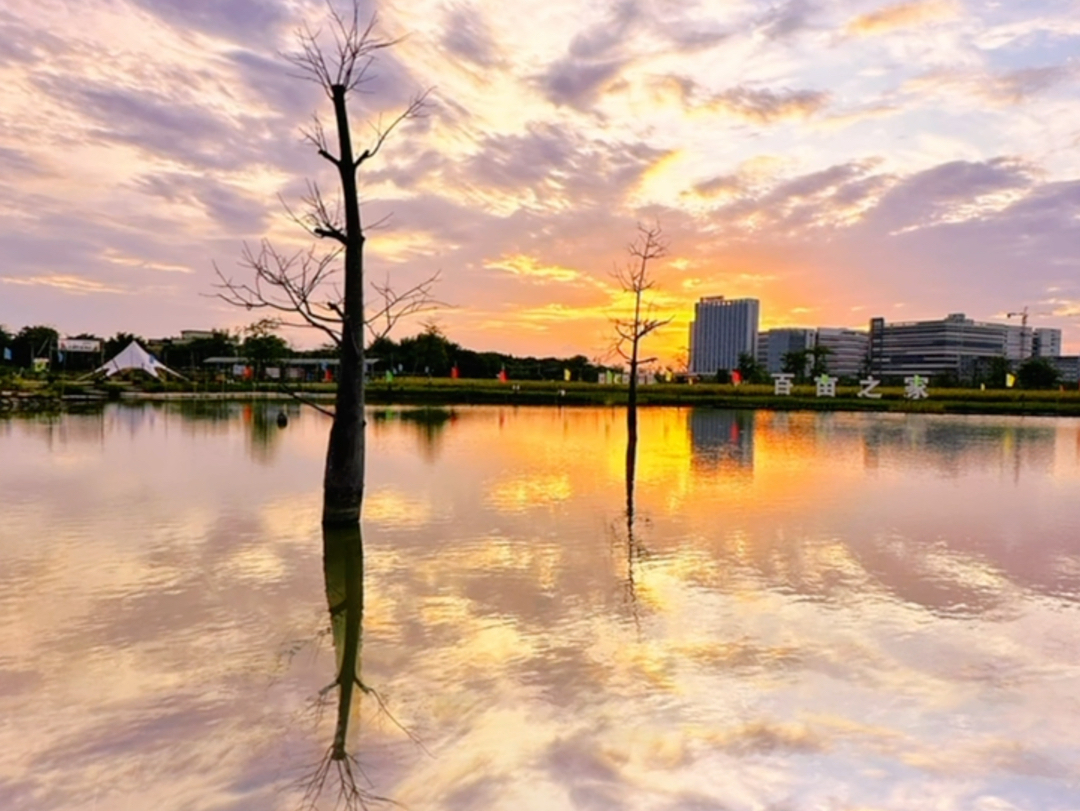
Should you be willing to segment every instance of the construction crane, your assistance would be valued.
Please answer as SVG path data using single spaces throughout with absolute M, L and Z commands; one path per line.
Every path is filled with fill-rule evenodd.
M 1022 329 L 1026 329 L 1029 316 L 1028 306 L 1025 306 L 1022 311 L 1016 312 L 1009 312 L 1006 316 L 1007 318 L 1020 317 Z
M 1027 334 L 1028 336 L 1027 326 L 1029 315 L 1028 306 L 1025 306 L 1020 312 L 1010 312 L 1005 316 L 1008 318 L 1019 317 L 1021 320 L 1021 343 L 1020 350 L 1021 358 L 1027 358 L 1030 356 L 1027 346 Z
M 1019 317 L 1021 321 L 1021 353 L 1024 358 L 1031 356 L 1027 352 L 1028 347 L 1025 345 L 1029 336 L 1028 327 L 1028 320 L 1030 316 L 1048 316 L 1053 314 L 1044 312 L 1029 313 L 1029 307 L 1025 306 L 1021 311 L 1015 312 L 1010 312 L 1006 314 L 1007 318 Z M 1030 348 L 1032 354 L 1034 354 L 1034 347 L 1033 344 Z

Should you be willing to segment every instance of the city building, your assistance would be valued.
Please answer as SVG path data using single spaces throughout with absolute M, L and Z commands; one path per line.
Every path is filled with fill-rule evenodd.
M 689 370 L 692 374 L 707 375 L 715 374 L 719 370 L 732 370 L 738 368 L 739 356 L 745 353 L 756 358 L 760 302 L 756 299 L 726 299 L 722 296 L 704 298 L 695 304 L 694 320 L 690 323 L 689 338 Z
M 829 350 L 823 359 L 829 374 L 839 377 L 856 377 L 866 371 L 869 337 L 868 332 L 844 328 L 828 328 L 822 327 L 817 329 L 816 345 Z
M 1056 357 L 1061 356 L 1062 340 L 1062 334 L 1060 329 L 1052 328 L 1038 328 L 1033 330 L 1031 355 L 1041 357 Z
M 869 347 L 869 371 L 876 376 L 904 376 L 917 374 L 933 377 L 950 376 L 960 380 L 972 380 L 985 371 L 991 359 L 1003 357 L 1013 362 L 1021 361 L 1030 351 L 1030 345 L 1024 340 L 1026 331 L 1022 327 L 1003 324 L 973 321 L 960 312 L 939 320 L 901 323 L 886 323 L 882 317 L 870 320 Z
M 1062 383 L 1075 385 L 1080 382 L 1080 356 L 1058 356 L 1044 357 L 1058 372 Z
M 776 328 L 758 333 L 757 361 L 770 374 L 783 372 L 785 355 L 794 352 L 809 352 L 819 346 L 829 350 L 823 359 L 829 374 L 840 377 L 856 377 L 865 371 L 869 337 L 867 332 L 843 328 L 820 327 L 816 328 Z M 808 370 L 813 360 L 808 358 L 807 366 Z
M 756 357 L 758 363 L 770 374 L 782 373 L 785 355 L 792 352 L 810 351 L 816 344 L 817 330 L 810 328 L 776 328 L 758 333 L 758 341 Z
M 186 329 L 181 331 L 180 338 L 172 340 L 174 344 L 184 344 L 189 343 L 195 340 L 213 340 L 216 336 L 215 331 L 209 330 Z

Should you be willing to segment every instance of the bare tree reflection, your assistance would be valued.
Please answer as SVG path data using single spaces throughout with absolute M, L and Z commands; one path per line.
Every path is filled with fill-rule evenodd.
M 336 693 L 338 698 L 336 720 L 332 742 L 313 771 L 301 781 L 303 811 L 314 811 L 324 794 L 334 795 L 334 809 L 365 809 L 376 803 L 397 803 L 372 791 L 372 784 L 355 755 L 349 752 L 349 727 L 356 690 L 375 699 L 382 711 L 396 723 L 378 692 L 364 683 L 361 676 L 362 627 L 364 596 L 363 544 L 359 526 L 323 527 L 325 584 L 335 655 L 335 679 L 319 693 L 320 707 Z
M 635 488 L 637 437 L 636 433 L 628 434 L 625 467 L 625 521 L 627 574 L 625 588 L 635 624 L 640 632 L 640 617 L 637 596 L 637 578 L 635 570 L 635 562 L 646 555 L 646 550 L 635 534 Z

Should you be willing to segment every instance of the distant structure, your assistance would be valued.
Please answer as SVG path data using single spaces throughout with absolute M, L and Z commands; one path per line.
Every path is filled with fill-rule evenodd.
M 726 299 L 722 296 L 703 298 L 695 304 L 695 313 L 689 329 L 689 371 L 693 374 L 714 374 L 719 370 L 737 369 L 741 353 L 756 357 L 760 303 L 757 299 Z
M 954 313 L 941 320 L 887 324 L 883 318 L 873 318 L 870 323 L 869 350 L 869 370 L 876 375 L 898 375 L 954 376 L 961 380 L 972 379 L 987 367 L 990 359 L 1003 357 L 1012 363 L 1020 362 L 1031 356 L 1037 346 L 1039 355 L 1050 357 L 1060 353 L 1061 331 L 1056 329 L 1037 330 L 1033 341 L 1027 327 L 987 322 L 977 322 L 960 313 Z
M 212 340 L 217 336 L 214 330 L 183 329 L 180 334 L 180 338 L 172 340 L 174 344 L 187 344 L 197 340 Z
M 1033 331 L 1032 356 L 1049 358 L 1061 356 L 1062 340 L 1061 330 L 1054 328 L 1038 328 Z
M 1074 385 L 1080 383 L 1080 356 L 1043 356 L 1057 371 L 1060 376 L 1060 382 Z
M 793 352 L 810 351 L 817 343 L 817 330 L 810 328 L 776 328 L 758 333 L 757 360 L 770 374 L 782 373 L 785 355 Z
M 757 359 L 770 375 L 783 372 L 784 355 L 795 352 L 810 351 L 819 346 L 829 350 L 823 359 L 827 371 L 832 375 L 843 377 L 855 377 L 865 371 L 869 337 L 867 332 L 844 328 L 819 327 L 815 328 L 776 328 L 758 333 Z
M 869 336 L 867 332 L 845 328 L 834 328 L 818 327 L 817 332 L 817 346 L 830 350 L 823 359 L 829 374 L 840 377 L 855 377 L 865 372 L 867 367 L 867 356 L 869 345 Z

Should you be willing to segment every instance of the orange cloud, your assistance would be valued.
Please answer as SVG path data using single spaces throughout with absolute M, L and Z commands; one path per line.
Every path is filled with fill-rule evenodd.
M 519 277 L 526 278 L 538 283 L 557 282 L 572 282 L 581 278 L 582 274 L 577 270 L 556 265 L 545 265 L 532 257 L 518 254 L 485 263 L 485 268 L 503 271 Z
M 882 34 L 892 30 L 916 26 L 931 22 L 955 18 L 960 10 L 956 0 L 911 0 L 906 2 L 890 5 L 873 12 L 858 16 L 849 23 L 846 30 L 849 35 L 858 36 L 870 36 Z

